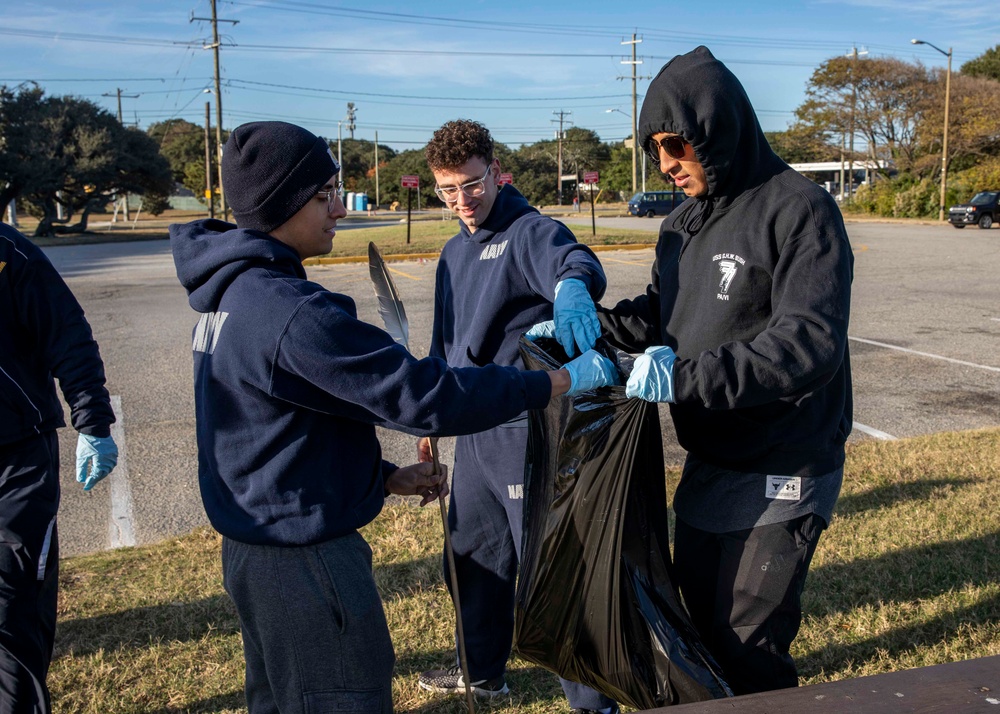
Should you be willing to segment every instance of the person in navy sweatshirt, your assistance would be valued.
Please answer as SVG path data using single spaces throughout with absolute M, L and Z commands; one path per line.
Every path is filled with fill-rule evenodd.
M 77 447 L 77 478 L 87 492 L 117 465 L 118 448 L 109 430 L 115 419 L 105 381 L 104 364 L 81 306 L 55 268 L 39 248 L 12 227 L 0 223 L 0 712 L 50 712 L 50 696 L 45 682 L 53 651 L 57 606 L 58 559 L 57 512 L 60 500 L 59 459 L 57 428 L 65 426 L 64 412 L 56 391 L 56 379 L 70 409 L 72 426 L 79 433 Z
M 443 358 L 454 367 L 477 365 L 521 365 L 517 342 L 536 322 L 555 319 L 553 333 L 569 356 L 589 350 L 601 334 L 594 301 L 602 297 L 606 284 L 603 268 L 591 250 L 577 242 L 572 232 L 559 222 L 539 214 L 513 186 L 500 184 L 500 166 L 488 128 L 476 122 L 458 119 L 439 127 L 426 149 L 426 158 L 437 183 L 436 194 L 460 219 L 460 231 L 443 248 L 437 270 L 431 355 Z M 526 415 L 519 409 L 497 427 L 457 438 L 448 525 L 454 550 L 471 687 L 478 696 L 493 697 L 509 692 L 504 675 L 513 637 L 515 582 L 522 537 L 523 485 L 528 429 Z M 583 685 L 562 680 L 563 688 L 573 711 L 612 711 L 616 702 Z M 464 672 L 456 665 L 420 674 L 419 686 L 432 691 L 455 693 L 465 691 Z M 429 460 L 427 439 L 418 444 L 419 459 Z
M 624 350 L 641 353 L 627 382 L 626 395 L 668 404 L 679 442 L 689 452 L 672 504 L 677 517 L 674 551 L 676 580 L 693 621 L 736 694 L 797 686 L 797 670 L 788 652 L 801 624 L 801 594 L 818 538 L 830 522 L 843 477 L 845 442 L 852 428 L 852 395 L 848 337 L 853 256 L 841 215 L 830 194 L 786 165 L 769 147 L 746 93 L 735 76 L 703 46 L 669 61 L 650 84 L 639 117 L 638 138 L 665 177 L 690 197 L 662 221 L 650 285 L 641 296 L 598 310 L 606 338 Z
M 371 550 L 357 530 L 377 516 L 388 493 L 423 496 L 422 506 L 447 489 L 445 475 L 424 462 L 400 468 L 382 459 L 375 424 L 419 435 L 455 434 L 488 429 L 527 409 L 542 409 L 553 395 L 572 394 L 614 382 L 613 365 L 592 350 L 557 372 L 523 371 L 508 367 L 452 369 L 440 358 L 415 359 L 383 330 L 358 320 L 353 300 L 307 280 L 301 260 L 330 251 L 338 219 L 347 214 L 340 198 L 339 168 L 326 142 L 298 126 L 281 122 L 254 122 L 235 128 L 226 143 L 222 160 L 223 185 L 237 225 L 209 219 L 169 227 L 177 274 L 199 316 L 192 340 L 200 489 L 209 521 L 223 536 L 222 560 L 224 585 L 239 613 L 246 663 L 246 696 L 249 712 L 392 711 L 391 684 L 394 655 L 384 614 L 371 571 Z

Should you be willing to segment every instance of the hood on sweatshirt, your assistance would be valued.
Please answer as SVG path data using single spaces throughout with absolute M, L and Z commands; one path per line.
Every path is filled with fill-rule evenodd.
M 185 224 L 173 224 L 169 226 L 170 243 L 178 278 L 188 293 L 190 306 L 199 313 L 212 312 L 216 310 L 223 295 L 232 281 L 252 265 L 262 266 L 300 278 L 306 277 L 300 258 L 293 249 L 265 233 L 239 228 L 233 224 L 214 219 L 204 219 Z
M 648 88 L 640 114 L 637 133 L 642 147 L 646 146 L 652 135 L 661 132 L 678 134 L 691 145 L 705 172 L 708 188 L 702 212 L 727 205 L 740 194 L 775 173 L 776 168 L 783 166 L 768 144 L 746 92 L 735 75 L 703 45 L 690 52 L 673 58 L 661 69 Z

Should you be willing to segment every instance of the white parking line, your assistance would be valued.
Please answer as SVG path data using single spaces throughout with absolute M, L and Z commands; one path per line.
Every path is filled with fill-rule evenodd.
M 109 526 L 109 542 L 112 549 L 136 545 L 136 541 L 133 524 L 133 502 L 128 477 L 128 469 L 123 414 L 120 396 L 115 395 L 110 398 L 116 421 L 111 427 L 111 433 L 119 450 L 118 463 L 113 472 L 107 477 L 111 490 L 111 518 Z
M 1000 373 L 1000 367 L 996 367 L 979 364 L 914 350 L 890 344 L 854 337 L 849 337 L 850 340 L 875 346 L 901 351 L 907 353 L 971 367 Z
M 877 439 L 890 441 L 894 440 L 898 438 L 887 433 L 866 425 L 857 422 L 853 422 L 853 428 Z

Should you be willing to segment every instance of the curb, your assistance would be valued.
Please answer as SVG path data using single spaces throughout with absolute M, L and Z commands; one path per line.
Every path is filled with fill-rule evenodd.
M 342 256 L 338 257 L 328 257 L 308 258 L 302 261 L 303 266 L 346 264 L 368 262 L 367 256 Z M 439 258 L 440 252 L 427 253 L 393 254 L 382 255 L 385 262 L 402 262 L 416 260 L 433 260 Z M 656 243 L 606 245 L 588 246 L 593 252 L 625 251 L 649 249 L 655 248 Z

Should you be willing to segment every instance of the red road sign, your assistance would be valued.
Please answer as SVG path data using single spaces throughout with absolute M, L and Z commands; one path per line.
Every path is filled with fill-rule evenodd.
M 584 184 L 594 184 L 598 183 L 599 179 L 599 171 L 584 171 Z
M 407 188 L 419 188 L 419 175 L 402 175 L 401 178 L 401 186 Z
M 512 177 L 512 173 L 499 173 L 498 185 L 507 184 L 512 184 L 513 180 Z

